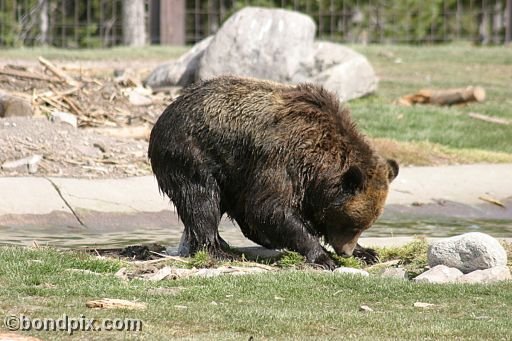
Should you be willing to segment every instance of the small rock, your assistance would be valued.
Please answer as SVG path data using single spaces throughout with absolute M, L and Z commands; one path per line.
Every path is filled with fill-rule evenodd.
M 42 156 L 40 155 L 34 155 L 30 157 L 27 162 L 28 166 L 28 170 L 30 174 L 33 174 L 37 172 L 39 164 L 42 159 Z
M 127 92 L 128 98 L 130 103 L 136 106 L 148 106 L 152 104 L 151 92 L 152 91 L 145 88 L 139 87 L 131 89 Z
M 149 280 L 154 281 L 160 281 L 166 278 L 170 275 L 173 274 L 173 270 L 171 267 L 165 266 L 157 271 L 157 272 L 150 275 L 151 276 L 145 277 Z
M 512 276 L 510 270 L 507 266 L 498 266 L 483 270 L 476 270 L 462 276 L 457 279 L 457 282 L 462 283 L 490 283 L 507 280 L 511 280 Z
M 451 268 L 444 265 L 437 265 L 431 269 L 421 274 L 413 279 L 415 282 L 422 283 L 451 283 L 457 281 L 455 280 L 464 274 L 461 271 L 455 268 Z
M 175 308 L 180 309 L 188 309 L 188 307 L 183 305 L 174 305 Z
M 116 67 L 113 71 L 114 77 L 118 77 L 122 76 L 125 72 L 125 69 L 117 68 Z
M 107 153 L 109 152 L 109 148 L 107 147 L 105 143 L 101 142 L 94 142 L 93 145 L 93 147 L 97 148 L 103 153 Z
M 368 272 L 364 270 L 347 267 L 339 267 L 332 271 L 335 273 L 354 274 L 356 275 L 369 276 L 369 274 Z
M 29 171 L 28 172 L 32 174 L 37 172 L 39 162 L 43 159 L 41 155 L 34 155 L 32 156 L 12 161 L 7 161 L 2 164 L 1 169 L 11 171 L 15 170 L 25 168 Z
M 31 104 L 23 98 L 12 96 L 2 92 L 0 92 L 0 118 L 4 117 L 23 116 L 33 116 L 33 110 Z
M 123 267 L 119 269 L 114 275 L 116 277 L 123 280 L 127 280 L 128 279 L 127 272 L 127 268 L 125 267 Z
M 392 267 L 390 268 L 385 268 L 380 274 L 381 277 L 395 278 L 402 279 L 408 279 L 407 271 L 403 268 L 396 268 Z
M 208 278 L 212 277 L 216 277 L 222 274 L 222 273 L 223 272 L 218 269 L 211 269 L 205 268 L 203 269 L 199 269 L 194 275 L 198 277 L 204 277 Z
M 375 311 L 374 310 L 368 306 L 366 305 L 361 305 L 359 308 L 360 311 L 371 312 Z
M 502 245 L 494 238 L 486 234 L 478 232 L 471 232 L 457 236 L 437 241 L 430 244 L 428 251 L 428 262 L 431 267 L 441 264 L 461 270 L 464 273 L 469 273 L 473 271 L 491 268 L 497 266 L 505 266 L 507 263 L 507 257 L 506 252 Z
M 50 121 L 56 123 L 58 122 L 67 124 L 73 126 L 71 127 L 77 128 L 78 126 L 78 121 L 76 116 L 70 113 L 57 111 L 58 112 L 52 112 L 50 117 Z
M 428 308 L 434 306 L 434 304 L 423 302 L 415 302 L 413 306 L 415 307 L 422 308 Z
M 188 277 L 196 273 L 197 271 L 198 270 L 194 269 L 176 268 L 173 270 L 173 274 L 177 277 L 175 278 L 183 278 Z

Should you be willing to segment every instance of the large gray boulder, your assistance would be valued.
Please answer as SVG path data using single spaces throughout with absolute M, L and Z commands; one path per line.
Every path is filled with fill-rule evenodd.
M 144 83 L 151 87 L 174 86 L 186 86 L 198 80 L 198 75 L 199 63 L 204 52 L 212 40 L 213 36 L 210 36 L 197 43 L 187 52 L 175 61 L 159 65 L 146 79 Z
M 314 42 L 316 27 L 312 19 L 300 13 L 286 10 L 246 7 L 229 18 L 215 35 L 200 42 L 178 60 L 161 65 L 154 70 L 146 80 L 144 84 L 154 87 L 174 85 L 186 86 L 200 79 L 206 79 L 226 74 L 251 77 L 295 84 L 305 82 L 318 84 L 337 94 L 340 99 L 349 100 L 363 96 L 375 91 L 379 82 L 372 67 L 364 56 L 349 48 L 338 44 L 327 42 Z
M 347 47 L 338 44 L 327 42 L 316 42 L 314 50 L 314 68 L 311 77 L 311 82 L 322 85 L 327 89 L 336 93 L 340 99 L 346 101 L 363 96 L 376 90 L 378 83 L 378 79 L 371 65 L 366 57 Z
M 204 53 L 200 63 L 199 74 L 200 79 L 206 79 L 224 74 L 230 74 L 286 82 L 292 80 L 293 76 L 303 68 L 313 63 L 313 45 L 316 28 L 315 24 L 311 18 L 297 12 L 279 9 L 270 9 L 251 7 L 246 7 L 233 15 L 223 24 Z
M 476 270 L 481 270 L 499 266 L 506 266 L 507 262 L 507 255 L 505 250 L 501 244 L 494 238 L 486 234 L 478 232 L 473 232 L 437 241 L 431 243 L 428 250 L 428 261 L 430 268 L 440 264 L 459 269 L 464 273 L 469 273 Z

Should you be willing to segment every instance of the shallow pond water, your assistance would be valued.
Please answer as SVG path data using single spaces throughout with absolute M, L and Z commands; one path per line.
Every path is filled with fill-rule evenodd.
M 40 245 L 48 245 L 65 248 L 86 247 L 119 247 L 136 244 L 157 243 L 165 245 L 178 245 L 183 226 L 178 223 L 167 227 L 131 229 L 110 231 L 68 227 L 64 226 L 60 227 L 19 227 L 15 228 L 0 226 L 0 244 L 7 245 L 31 245 L 35 240 Z M 381 219 L 373 227 L 365 232 L 361 237 L 387 237 L 410 236 L 446 237 L 468 232 L 485 232 L 495 237 L 506 238 L 512 238 L 512 221 L 489 220 L 448 219 L 400 220 Z M 227 220 L 223 220 L 219 229 L 221 236 L 234 245 L 243 246 L 254 245 L 243 236 L 237 226 Z

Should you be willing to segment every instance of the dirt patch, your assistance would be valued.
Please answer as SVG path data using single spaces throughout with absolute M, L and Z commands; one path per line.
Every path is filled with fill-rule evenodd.
M 512 162 L 512 154 L 473 149 L 453 149 L 437 144 L 425 141 L 417 142 L 404 142 L 381 138 L 370 139 L 378 152 L 385 157 L 395 159 L 399 162 L 401 166 L 439 166 L 478 163 L 508 163 Z
M 42 176 L 56 176 L 94 178 L 101 177 L 120 177 L 146 175 L 150 174 L 150 168 L 147 157 L 147 142 L 139 140 L 125 138 L 125 139 L 106 136 L 83 129 L 76 129 L 64 123 L 53 123 L 43 117 L 35 118 L 0 118 L 0 164 L 12 160 L 16 160 L 34 155 L 41 155 L 42 159 L 35 175 Z M 29 175 L 28 166 L 14 169 L 0 169 L 0 176 L 24 176 Z
M 36 155 L 43 156 L 35 172 L 32 167 L 30 174 L 38 176 L 53 176 L 99 178 L 113 178 L 151 174 L 147 158 L 147 140 L 151 126 L 169 103 L 177 96 L 169 90 L 154 91 L 142 86 L 142 80 L 148 71 L 148 66 L 136 65 L 130 68 L 127 64 L 103 63 L 96 65 L 69 64 L 65 66 L 53 64 L 67 76 L 61 78 L 38 61 L 0 65 L 0 88 L 4 93 L 21 98 L 30 103 L 35 114 L 32 118 L 13 117 L 0 119 L 0 166 L 9 161 L 15 161 Z M 75 128 L 65 123 L 53 123 L 48 119 L 57 112 L 66 112 L 76 116 L 79 128 Z M 24 176 L 29 174 L 29 165 L 18 167 L 0 168 L 0 176 Z

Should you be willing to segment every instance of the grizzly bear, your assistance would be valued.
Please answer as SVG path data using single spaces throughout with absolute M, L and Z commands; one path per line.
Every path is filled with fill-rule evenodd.
M 356 255 L 374 263 L 376 259 L 375 251 L 358 246 L 357 241 L 362 232 L 370 227 L 382 212 L 390 183 L 398 175 L 398 164 L 393 160 L 385 160 L 376 153 L 356 128 L 348 111 L 341 106 L 336 96 L 319 86 L 309 84 L 287 85 L 261 80 L 224 76 L 192 84 L 163 112 L 151 132 L 148 155 L 160 189 L 175 204 L 177 212 L 185 227 L 183 238 L 190 254 L 205 249 L 214 256 L 223 257 L 229 255 L 227 243 L 219 236 L 218 225 L 224 213 L 235 220 L 245 236 L 254 242 L 270 249 L 289 249 L 300 253 L 310 262 L 331 269 L 337 266 L 322 244 L 320 239 L 331 245 L 338 255 Z

